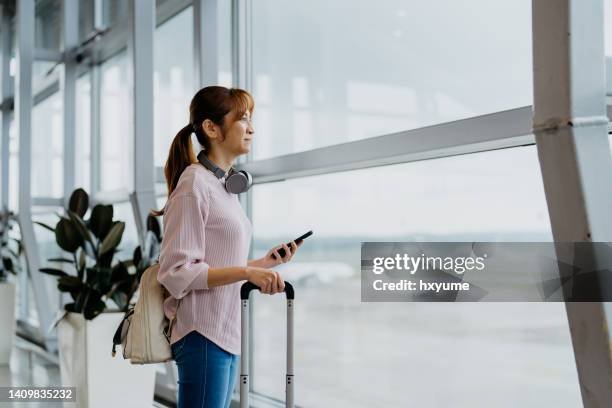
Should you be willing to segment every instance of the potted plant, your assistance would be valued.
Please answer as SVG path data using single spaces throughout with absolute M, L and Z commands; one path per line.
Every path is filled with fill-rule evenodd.
M 60 218 L 55 228 L 36 222 L 55 234 L 56 242 L 70 256 L 48 259 L 70 269 L 41 267 L 40 271 L 58 277 L 58 290 L 68 293 L 72 301 L 64 305 L 65 311 L 57 320 L 61 378 L 64 385 L 76 387 L 78 407 L 93 407 L 124 406 L 128 397 L 130 406 L 151 406 L 153 400 L 156 365 L 135 366 L 111 357 L 109 346 L 116 328 L 131 304 L 138 287 L 142 267 L 155 247 L 155 233 L 147 234 L 149 245 L 144 251 L 137 247 L 131 260 L 116 259 L 125 226 L 124 222 L 113 220 L 113 205 L 98 204 L 92 208 L 88 219 L 84 218 L 89 208 L 89 197 L 83 189 L 77 189 L 72 193 L 64 217 L 58 214 Z M 150 220 L 152 230 L 157 220 Z
M 20 270 L 20 258 L 22 251 L 21 241 L 17 238 L 11 237 L 10 232 L 17 223 L 16 215 L 4 207 L 0 212 L 0 325 L 5 331 L 6 335 L 0 338 L 0 365 L 9 365 L 13 343 L 13 334 L 15 330 L 15 283 L 8 277 L 12 275 L 16 276 Z

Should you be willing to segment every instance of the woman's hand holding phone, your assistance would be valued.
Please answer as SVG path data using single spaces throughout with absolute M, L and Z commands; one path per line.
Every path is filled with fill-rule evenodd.
M 296 252 L 298 247 L 301 246 L 306 238 L 313 234 L 312 230 L 308 232 L 290 242 L 281 244 L 270 249 L 263 259 L 263 264 L 267 267 L 273 267 L 279 265 L 279 264 L 288 262 L 292 259 Z
M 269 269 L 258 267 L 246 266 L 246 272 L 247 280 L 259 287 L 261 293 L 273 295 L 272 294 L 283 292 L 285 287 L 284 281 L 278 272 Z
M 268 267 L 273 267 L 283 263 L 289 262 L 292 258 L 297 250 L 298 246 L 294 240 L 289 243 L 284 243 L 280 245 L 276 246 L 269 250 L 267 254 L 263 258 L 264 265 Z

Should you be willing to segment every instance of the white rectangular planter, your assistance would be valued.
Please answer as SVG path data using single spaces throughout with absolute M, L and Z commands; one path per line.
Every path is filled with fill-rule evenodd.
M 11 282 L 0 282 L 0 326 L 5 334 L 0 337 L 0 365 L 8 365 L 10 362 L 11 352 L 13 344 L 13 338 L 15 331 L 15 284 Z
M 156 364 L 140 365 L 132 365 L 129 360 L 124 360 L 119 348 L 115 358 L 111 357 L 112 338 L 124 314 L 118 313 L 102 313 L 92 320 L 85 320 L 82 314 L 68 313 L 58 324 L 58 336 L 60 360 L 60 369 L 63 385 L 76 387 L 77 407 L 84 408 L 131 407 L 151 407 L 153 402 L 156 370 Z M 67 403 L 71 408 L 75 403 Z

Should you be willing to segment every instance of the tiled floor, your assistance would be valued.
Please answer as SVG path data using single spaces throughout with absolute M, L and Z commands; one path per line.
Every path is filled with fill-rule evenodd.
M 23 339 L 15 336 L 13 349 L 10 365 L 0 365 L 0 386 L 10 386 L 14 387 L 34 385 L 38 387 L 47 386 L 61 386 L 61 381 L 59 369 L 56 357 L 49 355 L 45 356 L 44 352 Z M 14 403 L 0 402 L 0 407 L 42 407 L 43 404 L 39 402 L 25 403 L 26 402 Z M 62 407 L 61 403 L 49 403 L 43 403 L 45 407 Z
M 34 386 L 38 387 L 51 386 L 61 386 L 61 380 L 57 357 L 48 354 L 36 346 L 16 336 L 15 335 L 13 349 L 11 357 L 10 365 L 0 365 L 0 386 L 5 387 L 9 386 L 13 387 Z M 23 408 L 28 407 L 61 408 L 64 406 L 59 402 L 22 402 L 16 403 L 0 402 L 0 408 L 8 407 Z M 76 403 L 65 404 L 66 407 L 75 406 L 76 408 Z M 153 407 L 164 407 L 154 402 Z

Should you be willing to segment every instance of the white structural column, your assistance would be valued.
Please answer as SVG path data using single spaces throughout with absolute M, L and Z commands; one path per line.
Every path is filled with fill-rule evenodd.
M 532 4 L 534 81 L 534 130 L 554 239 L 558 242 L 596 241 L 612 242 L 612 218 L 609 213 L 612 206 L 612 161 L 608 141 L 605 97 L 603 7 L 603 0 L 534 0 Z M 609 303 L 566 303 L 566 307 L 577 367 L 584 407 L 603 407 L 612 405 L 612 370 L 609 327 L 611 310 Z M 600 281 L 600 288 L 605 294 L 612 290 Z M 598 255 L 594 254 L 595 262 L 599 262 Z
M 156 206 L 154 186 L 154 137 L 153 72 L 154 68 L 153 47 L 155 24 L 155 2 L 130 0 L 129 5 L 129 29 L 128 46 L 129 66 L 128 71 L 130 82 L 131 102 L 133 117 L 134 155 L 134 191 L 132 195 L 133 208 L 137 227 L 141 240 L 145 229 L 147 214 Z
M 79 4 L 78 0 L 63 0 L 63 53 L 64 67 L 60 81 L 60 88 L 63 98 L 63 120 L 64 142 L 64 201 L 66 205 L 70 196 L 75 187 L 76 159 L 76 96 L 77 64 L 73 55 L 75 48 L 78 44 L 78 40 Z
M 31 181 L 32 115 L 33 100 L 32 91 L 32 73 L 34 41 L 34 23 L 35 17 L 34 10 L 35 0 L 20 0 L 17 4 L 17 22 L 16 26 L 17 40 L 17 69 L 15 81 L 15 117 L 19 142 L 19 185 L 18 200 L 20 229 L 24 245 L 27 263 L 38 312 L 41 334 L 44 339 L 49 350 L 55 350 L 56 343 L 53 337 L 47 335 L 47 330 L 52 322 L 53 311 L 57 309 L 57 305 L 51 305 L 50 300 L 43 277 L 39 271 L 40 263 L 38 249 L 31 218 Z
M 232 0 L 232 70 L 233 86 L 253 92 L 250 79 L 252 74 L 251 57 L 251 25 L 250 0 Z M 254 320 L 254 311 L 256 307 L 254 297 L 249 299 L 250 305 L 248 309 L 248 318 L 251 323 L 247 328 L 248 338 L 248 342 L 247 346 L 249 351 L 253 350 L 254 327 L 258 324 Z M 245 194 L 240 194 L 239 199 L 249 218 L 253 219 L 253 189 L 251 189 Z M 254 353 L 250 352 L 247 359 L 249 370 L 248 374 L 250 379 L 248 392 L 253 391 L 256 378 L 254 375 L 256 364 L 254 357 Z M 246 158 L 240 158 L 238 164 L 243 167 L 246 162 L 252 160 L 253 152 L 251 151 Z M 254 239 L 252 236 L 249 254 L 249 258 L 253 258 Z
M 234 10 L 232 14 L 232 41 L 233 47 L 232 58 L 234 85 L 247 90 L 252 91 L 252 34 L 251 30 L 252 26 L 252 6 L 250 0 L 233 0 L 232 6 Z
M 246 0 L 232 0 L 232 30 L 231 34 L 232 38 L 232 70 L 233 86 L 251 91 L 252 92 L 251 84 L 249 80 L 251 72 L 250 55 L 251 50 L 250 43 L 251 34 L 250 29 L 251 25 L 250 16 L 250 1 Z M 252 218 L 252 189 L 245 194 L 239 195 L 239 199 L 249 218 Z M 252 150 L 248 155 L 239 157 L 237 164 L 242 166 L 253 158 Z M 252 244 L 249 256 L 252 257 L 253 246 Z M 253 313 L 251 308 L 249 313 Z
M 194 68 L 195 84 L 198 89 L 207 86 L 214 85 L 218 85 L 219 59 L 219 14 L 219 0 L 193 0 L 194 32 Z
M 11 41 L 10 18 L 4 5 L 0 4 L 0 85 L 0 106 L 1 110 L 0 145 L 0 150 L 1 154 L 0 161 L 0 208 L 8 208 L 9 200 L 8 194 L 9 176 L 9 134 L 11 109 L 8 105 L 8 99 L 12 92 L 10 72 L 10 55 Z

